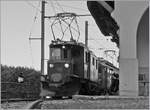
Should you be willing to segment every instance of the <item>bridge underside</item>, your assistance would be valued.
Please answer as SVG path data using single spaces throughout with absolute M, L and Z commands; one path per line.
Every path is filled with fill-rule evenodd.
M 98 1 L 87 1 L 87 5 L 89 10 L 91 14 L 95 20 L 95 21 L 99 28 L 102 33 L 106 36 L 113 36 L 112 40 L 114 43 L 115 41 L 118 47 L 119 45 L 119 37 L 117 33 L 117 32 L 119 28 L 119 27 L 116 22 L 111 16 L 111 13 L 108 11 L 101 5 L 100 4 Z M 112 3 L 112 6 L 114 2 L 112 1 L 107 1 L 108 3 Z

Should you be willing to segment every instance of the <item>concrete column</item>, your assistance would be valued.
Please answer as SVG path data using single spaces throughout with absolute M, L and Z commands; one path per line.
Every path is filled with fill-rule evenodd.
M 144 11 L 148 5 L 148 2 L 144 1 L 145 2 L 137 1 L 115 1 L 115 9 L 112 16 L 114 16 L 115 19 L 120 27 L 120 66 L 120 73 L 119 71 L 120 77 L 119 94 L 122 96 L 138 96 L 138 64 L 136 48 L 137 30 L 138 24 L 141 17 L 144 12 Z
M 119 94 L 122 96 L 138 96 L 138 63 L 136 58 L 134 59 L 135 58 L 128 59 L 130 58 L 120 58 L 120 81 L 119 90 L 120 88 Z

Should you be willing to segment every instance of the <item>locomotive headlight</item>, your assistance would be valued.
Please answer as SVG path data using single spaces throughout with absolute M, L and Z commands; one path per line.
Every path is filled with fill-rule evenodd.
M 54 67 L 54 64 L 49 64 L 49 67 L 52 68 Z
M 65 49 L 65 46 L 62 46 L 63 49 Z
M 51 97 L 50 96 L 46 96 L 46 99 L 50 99 Z
M 63 66 L 65 66 L 65 68 L 69 68 L 69 64 L 67 63 Z

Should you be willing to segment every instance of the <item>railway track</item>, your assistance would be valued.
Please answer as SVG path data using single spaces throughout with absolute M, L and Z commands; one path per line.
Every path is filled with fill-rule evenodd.
M 89 108 L 88 109 L 110 108 L 128 108 L 133 109 L 138 108 L 143 109 L 148 108 L 148 98 L 146 97 L 130 97 L 112 96 L 91 96 L 75 95 L 72 99 L 64 98 L 64 97 L 61 99 L 55 99 L 51 98 L 47 99 L 39 99 L 34 101 L 28 102 L 28 104 L 26 106 L 22 107 L 20 105 L 20 109 L 81 109 L 81 108 L 85 109 Z
M 106 101 L 107 102 L 107 101 L 111 101 L 112 100 L 113 101 L 113 100 L 142 100 L 145 99 L 145 97 L 121 97 L 121 96 L 83 96 L 83 95 L 76 95 L 70 101 L 69 98 L 55 99 L 54 98 L 50 98 L 50 99 L 38 99 L 38 100 L 34 101 L 27 105 L 24 109 L 42 109 L 42 105 L 45 105 L 44 103 L 47 103 L 46 105 L 48 105 L 48 104 L 52 104 L 52 106 L 56 107 L 57 108 L 57 105 L 59 105 L 59 104 L 63 104 L 63 103 L 65 104 L 68 103 L 69 104 L 69 103 L 77 103 L 77 102 L 81 102 L 82 103 L 82 101 L 84 102 L 84 101 L 87 102 L 87 101 L 91 101 L 92 102 L 92 101 L 100 101 L 100 100 L 104 102 Z M 58 104 L 56 105 L 56 103 Z M 56 106 L 54 106 L 55 104 Z M 81 100 L 83 100 L 81 101 Z M 84 104 L 84 103 L 83 104 Z
M 38 99 L 38 100 L 32 102 L 23 108 L 24 109 L 41 109 L 41 107 L 43 100 L 42 99 Z
M 61 98 L 56 98 L 42 99 L 42 98 L 34 101 L 30 103 L 26 106 L 22 109 L 41 109 L 42 107 L 42 103 L 45 101 L 52 101 L 57 100 L 55 101 L 60 100 L 64 100 L 69 99 L 71 98 L 65 98 L 67 97 L 63 98 L 59 99 Z
M 28 98 L 24 99 L 20 98 L 14 98 L 10 99 L 1 99 L 1 103 L 9 102 L 13 102 L 26 101 L 34 101 L 38 99 L 36 98 Z

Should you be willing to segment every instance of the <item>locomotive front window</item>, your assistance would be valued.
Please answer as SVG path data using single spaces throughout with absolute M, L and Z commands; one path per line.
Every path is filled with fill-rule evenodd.
M 51 51 L 51 59 L 61 59 L 61 49 L 59 48 L 52 48 Z

